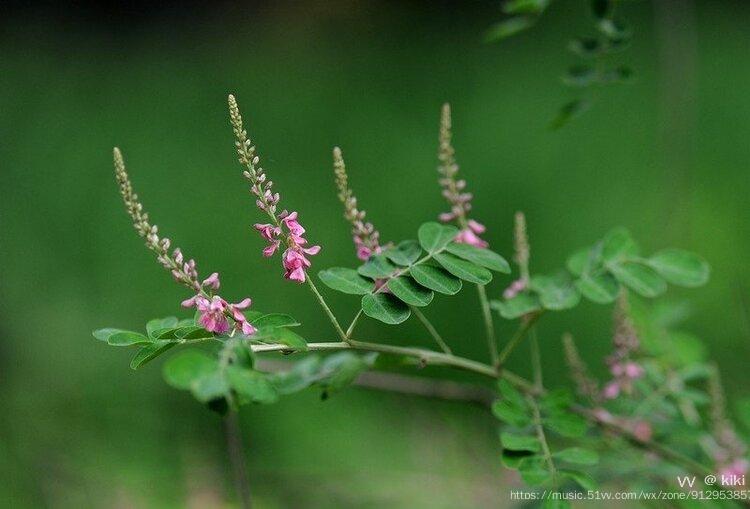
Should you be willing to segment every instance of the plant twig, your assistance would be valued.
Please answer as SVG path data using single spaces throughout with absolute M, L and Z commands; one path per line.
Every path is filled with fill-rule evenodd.
M 316 298 L 331 322 L 340 338 L 345 342 L 349 341 L 348 335 L 344 332 L 335 316 L 314 284 L 311 277 L 307 276 L 305 279 Z
M 436 329 L 423 313 L 418 308 L 414 306 L 410 306 L 411 310 L 414 314 L 420 321 L 436 342 L 443 352 L 449 355 L 453 355 L 451 349 L 443 339 Z
M 498 361 L 498 365 L 502 366 L 505 362 L 510 354 L 525 336 L 541 315 L 543 311 L 539 311 L 522 318 L 522 322 L 517 331 L 501 352 Z
M 479 297 L 481 310 L 483 316 L 487 342 L 492 365 L 497 368 L 500 364 L 497 342 L 492 315 L 485 288 L 483 285 L 478 284 L 476 285 Z

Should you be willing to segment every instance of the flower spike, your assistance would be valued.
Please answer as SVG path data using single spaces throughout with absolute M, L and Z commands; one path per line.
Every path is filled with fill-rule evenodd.
M 220 287 L 219 274 L 215 272 L 200 283 L 195 260 L 191 259 L 185 261 L 181 248 L 175 248 L 170 255 L 169 250 L 171 242 L 167 237 L 160 238 L 158 234 L 158 226 L 150 224 L 148 216 L 134 191 L 126 170 L 122 154 L 118 148 L 113 149 L 115 174 L 126 209 L 132 220 L 134 227 L 140 236 L 146 239 L 146 246 L 157 254 L 157 258 L 161 265 L 171 273 L 175 280 L 196 292 L 194 296 L 182 302 L 182 307 L 196 307 L 201 314 L 199 321 L 206 330 L 220 334 L 228 332 L 231 328 L 228 318 L 233 320 L 235 329 L 247 335 L 255 333 L 255 329 L 237 309 L 246 309 L 250 304 L 250 299 L 245 299 L 239 304 L 229 304 L 219 296 L 212 293 Z
M 451 206 L 450 212 L 441 213 L 438 218 L 443 222 L 455 222 L 461 230 L 454 241 L 482 248 L 488 247 L 488 243 L 478 236 L 484 233 L 486 229 L 483 225 L 468 217 L 471 206 L 472 194 L 464 191 L 467 181 L 455 179 L 459 169 L 455 159 L 455 151 L 452 145 L 451 116 L 450 104 L 446 103 L 442 106 L 439 136 L 439 147 L 438 156 L 439 162 L 438 171 L 441 176 L 439 183 L 443 189 L 442 194 Z
M 298 221 L 298 213 L 283 211 L 277 215 L 277 205 L 280 199 L 280 193 L 272 191 L 273 182 L 267 179 L 266 173 L 260 165 L 260 160 L 244 126 L 237 102 L 233 95 L 228 95 L 228 103 L 231 123 L 236 140 L 235 143 L 240 164 L 244 167 L 243 176 L 251 183 L 250 191 L 256 198 L 256 204 L 260 210 L 267 214 L 272 222 L 266 224 L 258 223 L 253 226 L 268 243 L 262 252 L 265 257 L 273 256 L 283 243 L 287 246 L 282 255 L 282 264 L 284 268 L 284 278 L 301 283 L 306 282 L 306 271 L 312 266 L 308 256 L 316 255 L 320 250 L 320 246 L 305 247 L 308 241 L 303 236 L 306 231 Z
M 357 208 L 357 199 L 348 185 L 348 177 L 342 153 L 339 147 L 334 147 L 333 152 L 334 169 L 336 184 L 339 192 L 338 196 L 344 207 L 344 216 L 352 226 L 351 232 L 357 256 L 361 260 L 366 261 L 374 254 L 379 254 L 382 250 L 379 241 L 379 233 L 370 222 L 365 222 L 366 211 Z

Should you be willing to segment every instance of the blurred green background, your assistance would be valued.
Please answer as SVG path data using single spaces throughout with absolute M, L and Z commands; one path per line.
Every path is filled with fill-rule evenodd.
M 0 23 L 0 404 L 0 507 L 236 507 L 220 418 L 161 381 L 160 360 L 135 373 L 128 368 L 129 352 L 104 346 L 91 337 L 91 329 L 108 326 L 138 329 L 150 318 L 180 313 L 179 302 L 187 296 L 154 261 L 130 226 L 112 178 L 111 147 L 121 146 L 137 191 L 160 229 L 197 261 L 203 274 L 220 271 L 226 298 L 253 296 L 255 309 L 291 312 L 304 323 L 303 331 L 310 340 L 333 340 L 334 333 L 307 290 L 280 279 L 280 263 L 260 257 L 263 242 L 248 227 L 259 219 L 236 163 L 226 109 L 226 93 L 235 92 L 269 173 L 287 206 L 299 210 L 310 240 L 323 246 L 314 269 L 355 263 L 332 180 L 330 148 L 341 145 L 359 201 L 387 239 L 413 238 L 417 227 L 446 208 L 435 182 L 438 109 L 444 100 L 453 104 L 455 143 L 463 174 L 475 196 L 475 217 L 488 225 L 487 238 L 496 250 L 510 256 L 513 212 L 526 211 L 532 242 L 532 268 L 544 272 L 561 267 L 570 252 L 601 237 L 612 225 L 628 226 L 648 253 L 669 245 L 700 251 L 713 265 L 712 282 L 702 290 L 669 290 L 666 300 L 689 300 L 693 312 L 685 327 L 703 338 L 733 398 L 747 393 L 750 224 L 747 208 L 750 186 L 749 5 L 740 1 L 674 2 L 655 7 L 651 2 L 625 2 L 621 15 L 635 26 L 633 47 L 618 58 L 638 72 L 634 83 L 601 89 L 592 110 L 558 132 L 546 128 L 558 107 L 571 96 L 558 79 L 575 58 L 564 49 L 569 38 L 592 32 L 585 4 L 558 0 L 534 29 L 502 44 L 483 44 L 483 32 L 502 15 L 496 1 L 455 2 L 342 0 L 329 2 L 143 4 L 64 7 L 58 4 L 12 5 Z M 477 508 L 506 504 L 513 478 L 499 467 L 495 422 L 481 408 L 353 388 L 324 402 L 312 390 L 270 407 L 244 408 L 241 414 L 252 491 L 258 507 Z M 610 349 L 610 309 L 586 304 L 545 321 L 540 330 L 548 384 L 568 384 L 558 339 L 564 330 L 573 332 L 596 373 L 604 374 L 602 358 Z M 484 360 L 484 344 L 473 291 L 441 299 L 427 311 L 457 353 Z M 430 346 L 429 337 L 411 321 L 397 329 L 365 321 L 359 330 L 362 338 Z M 347 320 L 355 311 L 356 300 L 326 292 L 335 311 Z M 521 348 L 511 361 L 513 369 L 528 374 L 526 352 Z M 497 296 L 509 279 L 501 276 L 490 287 Z M 506 341 L 512 325 L 503 322 L 498 332 Z

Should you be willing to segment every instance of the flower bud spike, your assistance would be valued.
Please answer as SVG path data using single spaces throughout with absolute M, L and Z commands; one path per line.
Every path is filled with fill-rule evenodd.
M 366 261 L 373 255 L 381 252 L 382 248 L 379 244 L 379 233 L 371 223 L 365 223 L 366 211 L 357 209 L 357 200 L 348 184 L 348 177 L 342 153 L 339 147 L 333 147 L 333 165 L 339 200 L 344 206 L 344 216 L 350 223 L 352 227 L 351 232 L 356 254 L 359 259 Z

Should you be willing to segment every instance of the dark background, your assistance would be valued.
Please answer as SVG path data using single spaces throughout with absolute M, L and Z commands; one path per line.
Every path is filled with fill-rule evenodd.
M 279 261 L 261 258 L 261 239 L 247 227 L 259 218 L 239 173 L 226 111 L 226 93 L 236 94 L 268 170 L 287 206 L 299 210 L 310 240 L 324 247 L 313 268 L 354 264 L 349 237 L 333 187 L 330 149 L 341 145 L 361 203 L 387 240 L 414 237 L 417 226 L 445 209 L 436 184 L 436 138 L 440 104 L 452 102 L 458 159 L 475 195 L 475 217 L 489 226 L 487 238 L 495 250 L 510 256 L 513 212 L 524 209 L 530 223 L 533 269 L 546 273 L 562 266 L 567 255 L 618 225 L 629 227 L 648 253 L 669 245 L 700 251 L 713 265 L 713 280 L 702 290 L 670 290 L 665 301 L 689 301 L 692 313 L 684 327 L 699 336 L 721 368 L 731 397 L 747 394 L 749 249 L 750 102 L 747 98 L 750 6 L 742 1 L 624 2 L 621 15 L 634 25 L 633 47 L 616 58 L 637 70 L 634 83 L 597 90 L 594 109 L 558 132 L 547 127 L 557 108 L 574 95 L 559 83 L 560 74 L 576 59 L 564 49 L 569 38 L 593 31 L 584 4 L 570 0 L 556 1 L 534 29 L 501 44 L 484 44 L 483 32 L 502 16 L 497 2 L 339 1 L 266 2 L 4 3 L 0 19 L 0 505 L 10 507 L 231 507 L 234 502 L 220 419 L 161 381 L 160 360 L 135 373 L 128 368 L 129 352 L 104 346 L 89 335 L 92 329 L 109 326 L 138 329 L 150 318 L 178 313 L 185 294 L 154 261 L 130 227 L 111 174 L 111 147 L 122 147 L 136 189 L 162 232 L 197 260 L 203 274 L 220 270 L 227 299 L 252 295 L 257 309 L 290 312 L 302 321 L 306 338 L 334 340 L 333 331 L 306 290 L 281 280 Z M 495 423 L 481 408 L 352 389 L 322 403 L 313 390 L 270 406 L 241 411 L 252 489 L 258 507 L 487 507 L 506 500 L 510 479 L 499 466 Z M 588 304 L 546 319 L 540 330 L 548 385 L 568 384 L 560 358 L 559 335 L 572 330 L 596 373 L 604 374 L 603 356 L 610 350 L 610 309 Z M 473 291 L 438 300 L 427 312 L 459 354 L 481 359 L 486 355 Z M 412 321 L 395 330 L 366 320 L 359 330 L 363 339 L 431 346 L 428 336 Z M 327 293 L 334 309 L 347 321 L 357 300 Z M 516 371 L 529 373 L 523 347 L 510 362 Z M 489 293 L 498 296 L 509 279 L 497 278 Z M 502 342 L 511 334 L 511 323 L 498 326 Z

